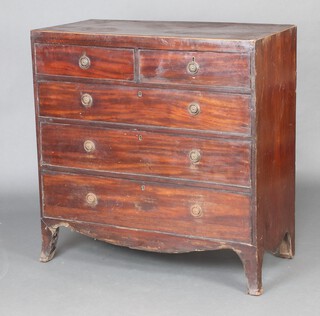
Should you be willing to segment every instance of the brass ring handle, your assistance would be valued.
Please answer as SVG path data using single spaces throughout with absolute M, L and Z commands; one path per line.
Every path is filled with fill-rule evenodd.
M 93 192 L 92 194 L 91 192 L 87 194 L 86 197 L 86 201 L 90 206 L 94 206 L 97 205 L 98 201 L 97 197 Z
M 189 114 L 193 116 L 195 116 L 199 114 L 200 112 L 200 105 L 197 103 L 191 103 L 190 105 L 189 103 L 188 110 Z
M 195 58 L 193 57 L 191 62 L 188 63 L 187 68 L 188 73 L 194 75 L 198 73 L 199 69 L 200 68 L 198 63 L 196 61 L 195 63 Z
M 79 58 L 79 64 L 80 68 L 85 70 L 89 68 L 91 64 L 91 61 L 89 57 L 84 54 Z
M 201 158 L 201 155 L 199 150 L 191 150 L 189 154 L 189 158 L 192 163 L 194 164 L 199 162 Z
M 84 107 L 91 107 L 93 103 L 93 99 L 91 95 L 86 93 L 84 94 L 82 94 L 81 97 L 81 102 Z
M 95 146 L 94 142 L 90 140 L 86 140 L 83 145 L 83 146 L 85 150 L 85 151 L 89 153 L 94 151 L 95 150 Z
M 198 205 L 193 205 L 192 207 L 191 205 L 190 211 L 191 215 L 195 217 L 201 217 L 203 214 L 202 208 Z

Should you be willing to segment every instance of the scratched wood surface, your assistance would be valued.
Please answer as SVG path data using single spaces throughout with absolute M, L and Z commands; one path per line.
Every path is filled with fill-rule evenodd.
M 235 54 L 204 52 L 189 52 L 142 50 L 140 53 L 140 78 L 142 82 L 159 83 L 181 83 L 214 86 L 250 88 L 250 58 L 249 54 Z M 187 67 L 189 62 L 194 60 L 199 66 L 199 70 L 195 75 L 188 73 Z
M 97 239 L 116 245 L 128 247 L 134 249 L 165 253 L 183 253 L 195 251 L 201 251 L 221 249 L 231 249 L 237 253 L 242 261 L 245 263 L 243 254 L 252 254 L 254 247 L 249 244 L 236 241 L 228 241 L 226 240 L 222 242 L 218 239 L 205 238 L 193 236 L 187 238 L 183 235 L 178 235 L 174 233 L 166 233 L 157 231 L 139 230 L 133 228 L 117 226 L 99 223 L 74 221 L 66 219 L 43 217 L 41 221 L 43 227 L 42 232 L 46 239 L 52 239 L 52 232 L 55 233 L 61 227 L 67 227 L 75 231 L 90 237 Z
M 153 21 L 90 20 L 34 30 L 30 33 L 35 42 L 62 44 L 86 44 L 91 46 L 124 47 L 135 47 L 151 49 L 178 50 L 194 50 L 227 52 L 247 52 L 254 49 L 255 41 L 267 36 L 283 31 L 291 27 L 290 25 L 260 24 L 236 23 L 194 22 Z

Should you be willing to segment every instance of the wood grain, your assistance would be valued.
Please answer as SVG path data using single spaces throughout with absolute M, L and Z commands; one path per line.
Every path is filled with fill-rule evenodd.
M 159 83 L 187 83 L 187 84 L 229 87 L 235 87 L 250 88 L 250 58 L 249 54 L 234 54 L 207 52 L 186 52 L 168 51 L 142 50 L 140 53 L 140 78 L 142 82 Z M 194 59 L 199 66 L 199 72 L 195 75 L 191 75 L 187 70 L 187 65 Z
M 93 78 L 125 80 L 134 80 L 134 67 L 133 50 L 127 49 L 116 49 L 108 48 L 79 46 L 63 45 L 41 44 L 35 44 L 36 72 L 37 74 L 41 74 L 67 76 L 74 76 L 88 78 Z M 86 69 L 79 68 L 79 60 L 84 54 L 90 58 L 91 64 L 90 68 Z
M 119 173 L 144 174 L 166 177 L 185 178 L 200 181 L 223 183 L 250 187 L 250 142 L 199 138 L 168 135 L 143 131 L 99 128 L 62 124 L 50 124 L 42 123 L 41 128 L 42 160 L 42 165 L 53 165 L 98 170 L 107 170 Z M 200 162 L 195 164 L 191 163 L 189 156 L 190 150 L 198 150 L 201 155 Z M 95 151 L 88 153 L 84 149 L 84 143 L 87 139 L 95 143 Z
M 209 130 L 223 132 L 247 134 L 251 134 L 250 109 L 250 97 L 246 95 L 230 95 L 201 91 L 179 90 L 157 89 L 89 84 L 57 82 L 39 82 L 39 108 L 41 116 L 96 121 L 123 123 L 200 130 L 204 131 Z M 84 107 L 81 103 L 81 96 L 88 92 L 94 101 L 91 107 Z M 200 113 L 193 117 L 188 111 L 188 106 L 192 103 L 197 103 L 200 107 Z M 141 97 L 138 96 L 138 91 L 142 93 Z
M 195 190 L 189 187 L 172 186 L 153 183 L 98 177 L 82 176 L 74 174 L 43 174 L 44 200 L 44 217 L 65 218 L 70 220 L 101 223 L 151 231 L 158 231 L 189 236 L 196 236 L 206 238 L 217 238 L 227 240 L 235 240 L 243 242 L 250 242 L 250 198 L 245 195 L 217 192 L 212 190 L 199 189 Z M 192 216 L 190 210 L 195 204 L 202 208 L 203 215 L 199 217 Z M 97 203 L 94 207 L 86 202 L 87 193 L 94 193 L 97 198 Z

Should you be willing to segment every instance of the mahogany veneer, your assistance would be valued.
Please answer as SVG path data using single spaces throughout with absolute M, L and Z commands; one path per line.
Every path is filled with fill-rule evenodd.
M 80 233 L 114 244 L 142 250 L 172 253 L 221 249 L 232 249 L 238 254 L 243 263 L 248 282 L 249 294 L 258 295 L 262 293 L 261 275 L 263 254 L 266 250 L 285 259 L 294 256 L 295 144 L 296 34 L 296 27 L 291 25 L 274 25 L 252 24 L 89 20 L 70 24 L 31 31 L 34 74 L 35 105 L 37 128 L 41 208 L 42 246 L 41 261 L 48 262 L 54 255 L 60 226 L 68 227 Z

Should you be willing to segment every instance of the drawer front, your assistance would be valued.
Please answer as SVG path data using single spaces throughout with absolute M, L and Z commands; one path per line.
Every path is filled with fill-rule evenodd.
M 41 126 L 42 164 L 56 165 L 70 167 L 136 174 L 145 174 L 150 175 L 229 184 L 250 187 L 250 142 L 230 140 L 195 138 L 162 134 L 143 131 L 121 130 L 106 129 L 83 126 L 55 124 L 45 124 Z
M 140 77 L 142 82 L 163 83 L 177 83 L 214 86 L 229 87 L 250 88 L 250 59 L 248 54 L 225 53 L 203 52 L 184 52 L 168 51 L 144 50 L 140 52 Z
M 230 95 L 196 91 L 190 91 L 136 88 L 117 86 L 64 83 L 46 82 L 40 82 L 39 89 L 40 116 L 45 116 L 74 119 L 136 124 L 160 126 L 201 130 L 210 130 L 222 132 L 228 132 L 250 134 L 250 97 L 245 95 Z
M 102 223 L 138 229 L 154 230 L 173 234 L 249 242 L 251 237 L 250 230 L 250 200 L 248 196 L 239 194 L 219 192 L 196 188 L 171 186 L 127 180 L 65 174 L 45 174 L 42 176 L 43 182 L 43 213 L 45 217 L 59 218 L 80 221 Z
M 115 49 L 80 46 L 47 45 L 41 44 L 37 44 L 35 47 L 36 69 L 36 74 L 56 75 L 89 78 L 125 80 L 134 80 L 134 59 L 133 50 L 129 49 Z

